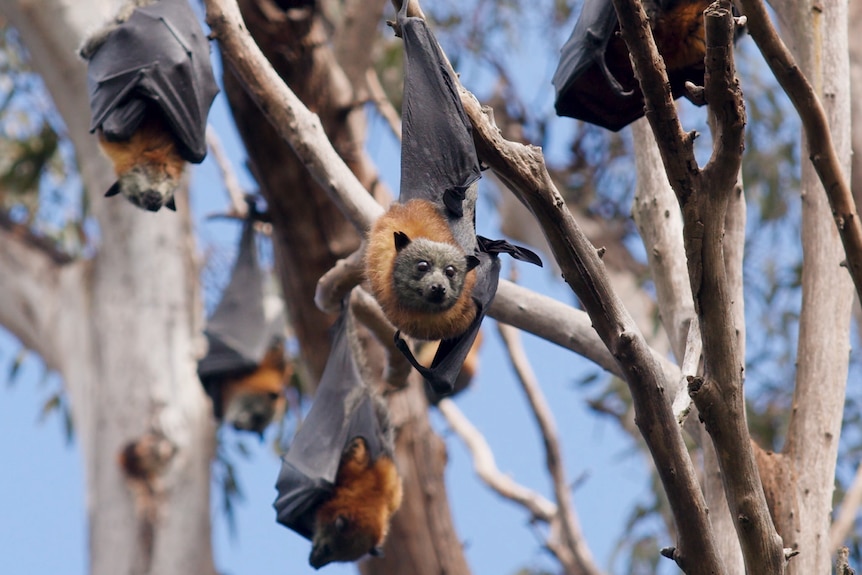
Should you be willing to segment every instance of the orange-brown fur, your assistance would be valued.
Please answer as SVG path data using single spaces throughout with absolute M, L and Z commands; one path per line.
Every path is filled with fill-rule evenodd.
M 393 237 L 395 232 L 403 232 L 412 240 L 423 238 L 459 247 L 443 215 L 431 201 L 415 199 L 402 204 L 394 203 L 387 212 L 376 221 L 369 235 L 365 261 L 366 273 L 374 295 L 390 322 L 405 334 L 418 339 L 433 340 L 452 338 L 465 332 L 475 318 L 476 308 L 471 296 L 477 273 L 473 269 L 467 273 L 462 293 L 455 305 L 446 311 L 430 313 L 406 309 L 400 304 L 392 280 L 396 251 Z
M 669 71 L 685 69 L 689 67 L 703 64 L 705 53 L 705 35 L 703 19 L 703 12 L 710 2 L 701 0 L 692 1 L 682 0 L 670 10 L 659 16 L 654 25 L 654 34 L 657 46 L 665 61 L 666 66 Z
M 113 162 L 116 174 L 120 177 L 137 165 L 146 165 L 154 174 L 159 175 L 164 179 L 179 181 L 185 167 L 185 161 L 179 154 L 174 138 L 161 115 L 157 113 L 149 113 L 129 140 L 112 142 L 106 139 L 103 133 L 99 131 L 99 142 L 103 150 Z
M 348 525 L 335 542 L 328 534 L 325 538 L 329 549 L 327 555 L 328 561 L 350 561 L 358 559 L 373 549 L 381 546 L 387 536 L 392 516 L 402 504 L 402 483 L 394 463 L 389 456 L 382 455 L 372 462 L 364 439 L 360 437 L 353 440 L 342 456 L 337 474 L 332 497 L 318 508 L 316 513 L 315 544 L 321 533 L 333 533 L 331 527 L 340 518 Z
M 279 345 L 269 349 L 257 369 L 251 373 L 242 377 L 225 382 L 223 390 L 223 413 L 229 417 L 238 410 L 251 406 L 253 402 L 248 400 L 253 396 L 261 396 L 268 402 L 273 402 L 271 411 L 275 417 L 284 412 L 286 401 L 283 391 L 284 383 L 289 376 L 290 365 L 285 361 L 283 348 Z M 271 421 L 265 421 L 262 427 L 266 427 Z M 262 428 L 253 430 L 262 432 Z

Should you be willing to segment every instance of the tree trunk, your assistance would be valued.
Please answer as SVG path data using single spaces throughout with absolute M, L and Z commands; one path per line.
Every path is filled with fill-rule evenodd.
M 3 234 L 0 267 L 4 297 L 0 306 L 0 322 L 62 374 L 71 401 L 76 433 L 85 460 L 91 572 L 98 575 L 215 573 L 210 540 L 209 464 L 213 451 L 213 432 L 209 404 L 196 377 L 195 340 L 200 329 L 199 285 L 187 202 L 180 196 L 177 213 L 148 214 L 119 199 L 107 200 L 100 197 L 114 179 L 108 162 L 97 150 L 95 137 L 88 133 L 89 112 L 85 66 L 74 53 L 87 32 L 99 26 L 117 5 L 97 0 L 1 0 L 0 9 L 20 33 L 30 53 L 34 69 L 41 74 L 69 130 L 93 213 L 99 225 L 100 243 L 92 260 L 59 265 L 10 234 Z M 133 477 L 118 463 L 121 452 L 130 444 L 161 446 L 159 468 L 150 474 Z M 20 315 L 11 306 L 30 312 Z
M 802 552 L 788 563 L 788 575 L 828 574 L 832 571 L 828 536 L 837 456 L 849 359 L 849 325 L 854 289 L 846 269 L 840 266 L 845 256 L 825 193 L 811 163 L 804 160 L 802 168 L 802 241 L 804 263 L 802 277 L 803 300 L 799 335 L 796 385 L 786 444 L 783 451 L 795 478 L 795 501 L 784 502 L 785 513 L 775 518 L 786 546 Z M 782 17 L 784 34 L 800 68 L 815 88 L 826 111 L 835 147 L 847 178 L 849 174 L 850 143 L 847 23 L 847 2 L 828 0 L 815 6 L 807 2 L 788 1 L 776 8 Z M 809 152 L 803 138 L 802 158 L 808 158 Z

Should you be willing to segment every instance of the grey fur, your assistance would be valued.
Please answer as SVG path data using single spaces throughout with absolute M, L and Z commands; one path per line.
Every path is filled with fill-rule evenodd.
M 401 305 L 412 310 L 427 312 L 441 312 L 452 308 L 461 296 L 468 267 L 466 257 L 462 250 L 457 246 L 418 237 L 398 252 L 394 260 L 393 275 L 394 289 Z M 448 275 L 446 271 L 450 265 L 455 272 Z M 421 262 L 427 262 L 427 270 L 422 270 Z

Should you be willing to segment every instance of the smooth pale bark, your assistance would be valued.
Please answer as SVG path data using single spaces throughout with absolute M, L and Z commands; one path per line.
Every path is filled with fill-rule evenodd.
M 196 377 L 195 352 L 200 323 L 197 270 L 187 202 L 180 197 L 177 213 L 146 213 L 119 199 L 104 200 L 101 193 L 114 181 L 110 165 L 98 151 L 95 138 L 88 132 L 89 117 L 84 64 L 74 53 L 87 33 L 111 15 L 116 3 L 94 0 L 1 1 L 0 10 L 19 31 L 30 53 L 33 67 L 43 78 L 67 126 L 99 230 L 99 241 L 94 258 L 57 267 L 34 252 L 22 257 L 24 246 L 11 234 L 0 235 L 0 274 L 4 296 L 0 301 L 0 322 L 60 372 L 71 401 L 76 436 L 84 457 L 89 527 L 90 570 L 96 575 L 214 573 L 210 538 L 209 464 L 213 450 L 213 431 L 208 402 Z M 148 433 L 161 434 L 177 449 L 163 471 L 146 486 L 127 479 L 116 458 L 125 445 Z M 30 311 L 16 314 L 13 304 Z
M 831 566 L 828 534 L 849 357 L 849 326 L 854 289 L 847 270 L 840 266 L 845 256 L 826 196 L 811 163 L 806 161 L 802 167 L 802 243 L 804 258 L 802 280 L 803 296 L 798 349 L 796 386 L 786 444 L 783 451 L 796 476 L 796 499 L 784 515 L 776 518 L 786 546 L 802 551 L 788 564 L 788 573 L 795 575 L 826 574 L 831 572 Z M 835 147 L 846 177 L 849 173 L 850 143 L 847 20 L 847 2 L 827 0 L 814 9 L 808 2 L 783 2 L 779 10 L 784 32 L 797 63 L 819 94 L 827 115 Z M 803 138 L 803 159 L 810 153 Z

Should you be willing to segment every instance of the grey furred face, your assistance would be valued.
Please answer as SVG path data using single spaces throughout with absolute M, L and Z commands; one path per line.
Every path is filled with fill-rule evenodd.
M 119 191 L 133 204 L 149 211 L 157 211 L 161 208 L 170 204 L 176 190 L 178 182 L 161 171 L 143 166 L 136 166 L 118 178 Z
M 416 238 L 400 248 L 394 260 L 393 281 L 395 292 L 401 305 L 409 309 L 427 312 L 445 311 L 453 307 L 462 293 L 468 267 L 465 254 L 456 246 L 423 238 Z

